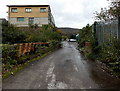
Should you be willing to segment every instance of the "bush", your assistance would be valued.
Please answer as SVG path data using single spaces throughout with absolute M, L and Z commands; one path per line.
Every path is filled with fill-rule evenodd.
M 40 28 L 39 30 L 35 28 L 38 28 L 38 25 L 34 24 L 36 25 L 31 25 L 30 24 L 31 28 L 34 28 L 34 31 L 33 29 L 29 29 L 29 31 L 24 30 L 24 31 L 17 28 L 13 25 L 8 23 L 6 20 L 4 23 L 3 21 L 2 28 L 3 26 L 2 32 L 2 36 L 3 38 L 2 43 L 5 44 L 10 44 L 19 43 L 23 43 L 27 42 L 25 43 L 34 42 L 46 42 L 50 40 L 52 40 L 61 41 L 62 37 L 61 39 L 61 34 L 55 31 L 52 30 L 55 28 L 51 27 L 51 25 L 43 25 L 41 30 Z
M 17 48 L 18 50 L 17 46 L 12 45 L 10 46 L 7 44 L 3 44 L 2 47 L 2 63 L 5 64 L 15 65 L 17 62 L 16 63 L 17 57 L 17 53 L 18 52 Z
M 49 25 L 46 25 L 41 28 L 43 29 L 36 29 L 38 26 L 37 25 L 31 26 L 31 30 L 29 27 L 28 29 L 30 29 L 29 31 L 27 30 L 21 30 L 10 24 L 6 21 L 4 23 L 3 21 L 2 27 L 3 25 L 2 34 L 3 39 L 2 41 L 3 45 L 2 46 L 2 59 L 3 73 L 5 73 L 12 70 L 15 67 L 21 65 L 25 63 L 32 58 L 37 56 L 40 55 L 47 53 L 50 51 L 54 50 L 54 49 L 58 48 L 58 47 L 60 43 L 62 38 L 60 33 L 54 30 L 53 32 L 53 30 L 54 28 Z M 40 42 L 48 42 L 51 44 L 48 46 L 42 46 L 36 45 L 35 47 L 36 51 L 29 54 L 23 55 L 25 56 L 18 57 L 18 47 L 17 45 L 13 45 L 13 44 L 18 43 L 29 43 L 33 42 L 31 43 Z
M 86 51 L 84 51 L 84 52 L 89 59 L 95 60 L 97 57 L 99 53 L 100 47 L 99 47 L 96 39 L 95 36 L 94 32 L 92 32 L 92 25 L 91 27 L 88 23 L 85 28 L 84 26 L 83 29 L 80 29 L 80 33 L 79 36 L 80 34 L 78 42 L 79 43 L 79 47 L 84 48 L 85 47 L 85 43 L 88 42 L 90 42 L 91 46 L 90 50 L 92 50 L 88 53 L 89 52 L 85 52 L 89 49 L 85 49 Z
M 114 39 L 110 42 L 104 43 L 104 46 L 103 44 L 102 48 L 100 52 L 101 58 L 100 60 L 106 62 L 107 63 L 112 62 L 116 62 L 119 58 L 120 60 L 120 48 L 119 43 L 120 45 L 120 40 L 116 39 Z
M 91 27 L 88 23 L 85 28 L 84 26 L 83 29 L 80 29 L 80 33 L 79 36 L 80 34 L 79 39 L 78 43 L 79 41 L 79 46 L 82 47 L 86 46 L 85 45 L 85 42 L 90 42 L 92 44 L 94 41 L 94 36 L 92 32 L 92 25 Z
M 33 59 L 35 57 L 40 56 L 56 49 L 59 47 L 59 42 L 55 40 L 49 41 L 50 45 L 48 46 L 47 46 L 43 45 L 45 46 L 39 45 L 36 44 L 35 49 L 37 50 L 34 52 L 29 53 L 31 54 L 26 53 L 25 55 L 22 55 L 18 57 L 18 47 L 20 46 L 16 45 L 12 45 L 6 44 L 1 45 L 2 47 L 2 68 L 3 68 L 2 70 L 3 74 L 7 72 L 9 72 L 15 68 L 16 68 L 21 65 L 22 65 L 27 62 L 29 61 L 27 60 Z
M 102 45 L 100 46 L 99 47 L 98 42 L 97 40 L 94 32 L 92 32 L 92 27 L 88 25 L 87 26 L 80 30 L 80 35 L 78 43 L 79 43 L 79 48 L 80 46 L 83 50 L 83 51 L 88 58 L 94 60 L 98 60 L 106 64 L 107 66 L 111 67 L 111 68 L 116 75 L 117 73 L 120 77 L 120 48 L 119 43 L 120 45 L 120 39 L 112 38 L 111 39 L 111 40 L 106 42 Z M 87 49 L 85 47 L 85 42 L 89 42 L 91 43 L 91 47 L 92 51 L 90 52 L 86 51 Z
M 10 24 L 6 21 L 4 23 L 3 21 L 2 28 L 2 43 L 5 44 L 11 44 L 23 42 L 23 43 L 26 41 L 24 41 L 26 37 L 26 34 L 25 36 L 24 32 L 18 30 L 17 28 Z

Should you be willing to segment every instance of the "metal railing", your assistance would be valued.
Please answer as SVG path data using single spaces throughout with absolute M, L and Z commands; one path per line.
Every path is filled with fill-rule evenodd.
M 120 20 L 112 20 L 103 22 L 101 21 L 102 22 L 97 22 L 95 23 L 93 28 L 95 29 L 93 29 L 95 32 L 95 34 L 98 41 L 98 44 L 101 45 L 104 43 L 112 40 L 112 38 L 120 39 L 120 34 L 119 36 L 120 31 L 120 27 L 119 22 Z
M 37 51 L 36 48 L 42 46 L 49 46 L 49 43 L 21 43 L 20 45 L 19 43 L 18 56 L 19 57 L 26 54 L 26 53 L 30 53 L 32 51 Z

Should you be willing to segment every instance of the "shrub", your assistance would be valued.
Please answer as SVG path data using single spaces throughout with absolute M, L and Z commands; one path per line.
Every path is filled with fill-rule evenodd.
M 114 39 L 110 42 L 104 43 L 104 45 L 103 45 L 101 50 L 100 53 L 101 57 L 101 61 L 103 61 L 107 63 L 112 62 L 116 62 L 119 58 L 120 60 L 119 54 L 120 56 L 120 48 L 119 43 L 120 45 L 120 40 L 116 39 Z
M 6 20 L 4 23 L 3 21 L 2 27 L 3 25 L 2 34 L 3 39 L 2 42 L 4 44 L 10 44 L 19 43 L 23 43 L 27 42 L 25 43 L 34 42 L 46 42 L 50 40 L 52 40 L 61 41 L 62 37 L 61 39 L 61 34 L 59 32 L 55 31 L 52 30 L 55 28 L 51 27 L 51 25 L 44 25 L 43 24 L 42 29 L 35 29 L 39 26 L 37 24 L 33 25 L 30 25 L 32 29 L 33 27 L 34 29 L 35 30 L 31 29 L 29 31 L 25 31 L 24 29 L 24 31 L 17 28 L 13 25 L 8 23 Z
M 3 26 L 2 33 L 3 40 L 1 41 L 3 42 L 2 49 L 2 61 L 3 73 L 10 72 L 10 71 L 18 66 L 22 65 L 32 58 L 49 52 L 50 51 L 54 50 L 54 49 L 58 48 L 58 47 L 60 43 L 62 38 L 60 33 L 56 31 L 53 31 L 53 28 L 49 25 L 44 26 L 42 29 L 35 29 L 39 26 L 35 25 L 33 26 L 32 29 L 24 31 L 19 29 L 12 25 L 7 22 L 4 22 L 2 26 Z M 13 45 L 13 44 L 18 43 L 29 43 L 33 42 L 31 43 L 40 42 L 49 42 L 50 44 L 50 46 L 40 46 L 36 45 L 35 47 L 36 51 L 34 52 L 29 53 L 31 54 L 27 54 L 23 56 L 18 57 L 18 47 L 17 45 Z
M 25 36 L 24 32 L 20 31 L 14 26 L 11 24 L 10 24 L 6 21 L 4 21 L 2 25 L 2 43 L 5 44 L 12 44 L 16 43 L 25 42 L 24 40 L 26 39 L 26 34 Z
M 2 56 L 3 60 L 2 58 L 2 63 L 5 64 L 15 65 L 17 62 L 16 63 L 17 57 L 17 48 L 18 50 L 17 46 L 12 45 L 10 46 L 7 44 L 3 44 L 2 47 Z

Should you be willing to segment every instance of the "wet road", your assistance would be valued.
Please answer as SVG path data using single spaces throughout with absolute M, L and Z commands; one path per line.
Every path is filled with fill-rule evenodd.
M 98 68 L 94 62 L 88 60 L 83 56 L 81 55 L 77 49 L 77 45 L 74 41 L 74 43 L 63 42 L 63 48 L 60 49 L 52 53 L 46 57 L 40 60 L 38 60 L 32 63 L 23 70 L 19 72 L 15 75 L 3 80 L 3 89 L 82 89 L 109 88 L 120 88 L 120 80 L 116 79 L 117 78 L 112 77 L 108 74 L 99 68 Z

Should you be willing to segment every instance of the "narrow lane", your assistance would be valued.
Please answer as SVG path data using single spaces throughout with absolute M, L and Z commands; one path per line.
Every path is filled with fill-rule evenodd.
M 120 88 L 120 80 L 116 79 L 117 78 L 112 77 L 108 74 L 96 66 L 94 62 L 88 60 L 83 56 L 81 55 L 77 49 L 77 44 L 74 42 L 70 43 L 66 42 L 63 42 L 63 48 L 60 49 L 51 54 L 44 58 L 40 60 L 38 60 L 32 63 L 23 70 L 12 76 L 4 80 L 3 81 L 3 89 L 82 89 L 109 88 Z

